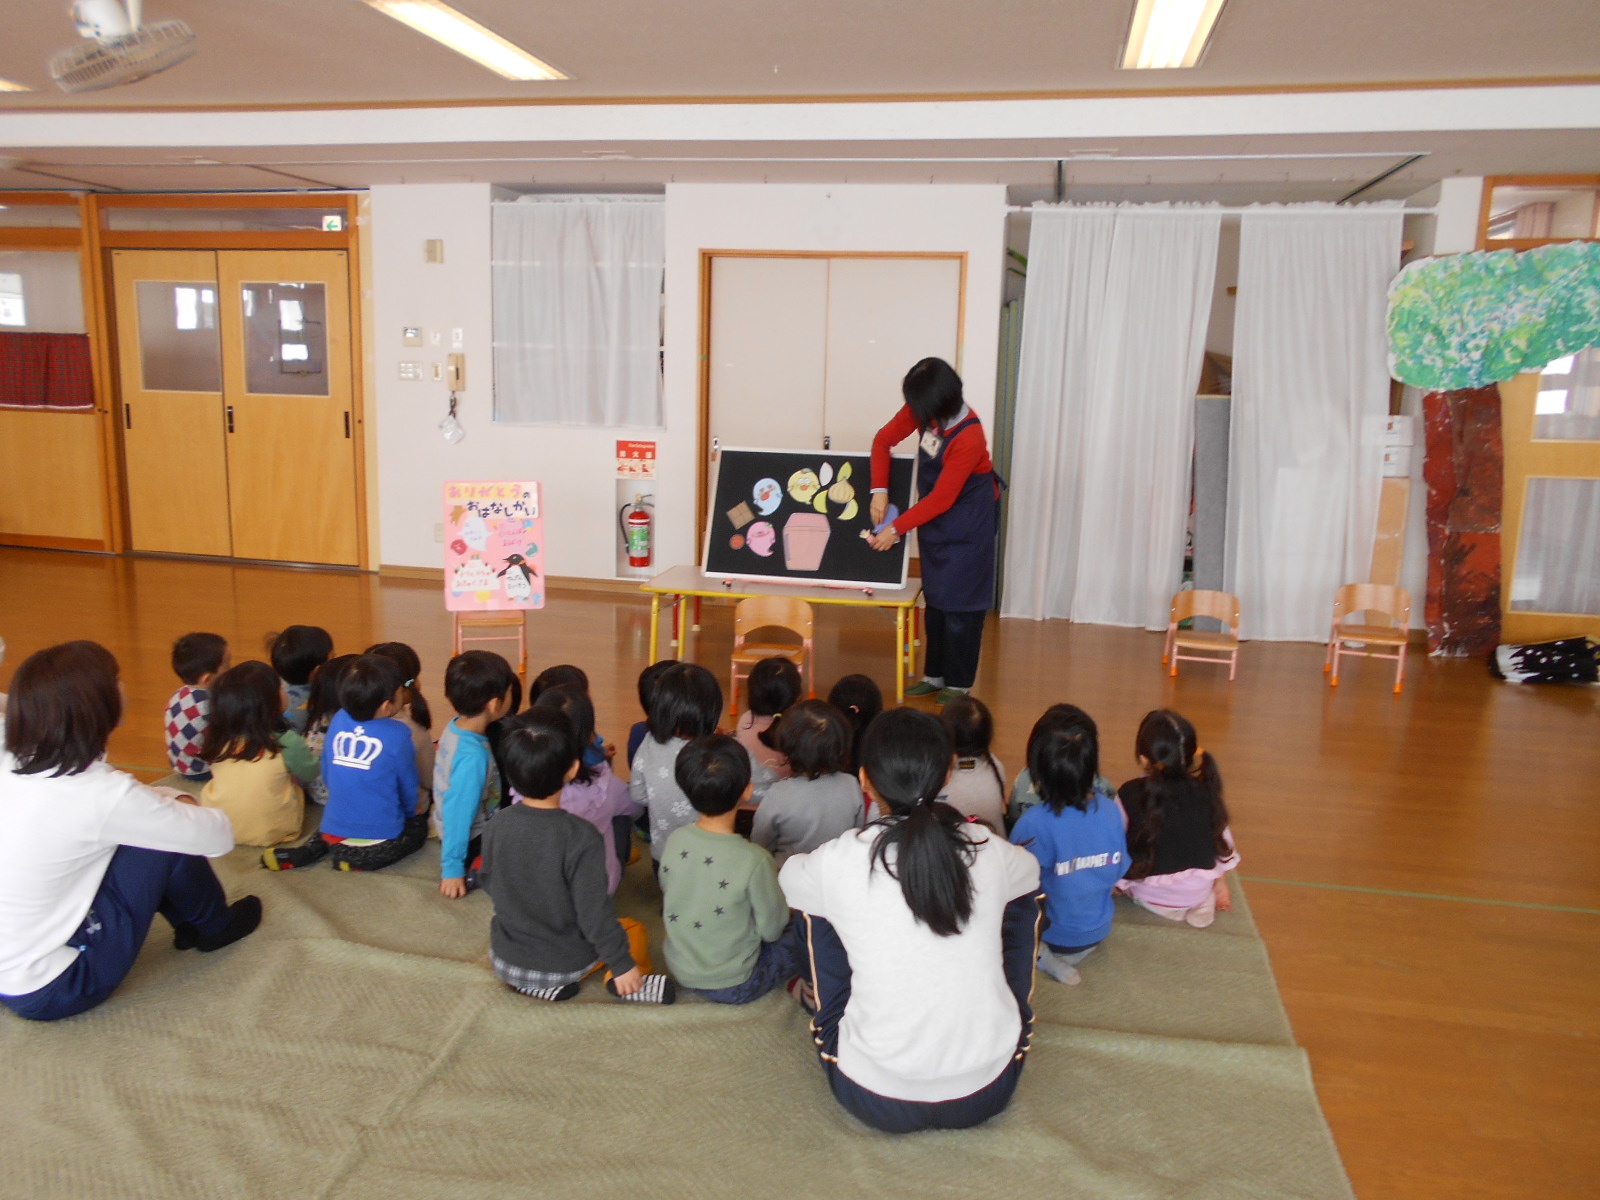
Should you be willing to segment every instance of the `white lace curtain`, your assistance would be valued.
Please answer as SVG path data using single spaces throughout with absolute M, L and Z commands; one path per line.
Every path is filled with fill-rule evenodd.
M 524 197 L 492 206 L 492 272 L 495 420 L 506 423 L 653 427 L 662 424 L 660 357 L 665 202 L 656 197 Z
M 1382 476 L 1382 430 L 1389 394 L 1385 324 L 1387 286 L 1399 267 L 1402 219 L 1398 206 L 1309 205 L 1248 210 L 1242 219 L 1235 332 L 1225 587 L 1240 597 L 1242 635 L 1263 640 L 1325 640 L 1334 596 L 1339 585 L 1369 578 Z
M 1154 206 L 1037 206 L 1033 209 L 1017 398 L 1004 590 L 1004 614 L 1165 629 L 1170 600 L 1181 580 L 1192 454 L 1193 412 L 1214 285 L 1220 215 L 1214 208 Z

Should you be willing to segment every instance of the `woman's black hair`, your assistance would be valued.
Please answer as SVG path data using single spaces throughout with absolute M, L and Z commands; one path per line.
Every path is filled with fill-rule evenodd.
M 874 824 L 880 828 L 869 859 L 874 869 L 879 865 L 900 884 L 902 895 L 913 916 L 938 936 L 958 935 L 972 915 L 973 887 L 969 870 L 977 856 L 977 845 L 968 837 L 966 820 L 957 810 L 936 800 L 948 781 L 954 752 L 947 730 L 937 718 L 923 711 L 901 707 L 881 714 L 868 730 L 862 748 L 862 768 L 874 792 L 890 813 Z M 892 864 L 887 853 L 892 846 L 897 850 Z
M 838 680 L 828 694 L 828 702 L 844 713 L 851 721 L 853 728 L 852 751 L 852 769 L 859 769 L 862 739 L 868 727 L 883 710 L 883 695 L 877 683 L 868 676 L 861 674 L 849 674 Z
M 679 753 L 674 765 L 674 779 L 697 813 L 710 816 L 722 815 L 737 807 L 751 781 L 750 757 L 743 746 L 734 738 L 720 733 L 692 739 Z
M 1095 722 L 1087 713 L 1073 705 L 1057 703 L 1045 711 L 1033 727 L 1027 745 L 1027 763 L 1033 785 L 1043 802 L 1058 816 L 1068 807 L 1086 812 L 1099 770 L 1098 732 Z
M 788 760 L 792 775 L 814 780 L 828 774 L 851 771 L 853 729 L 847 716 L 825 700 L 808 699 L 798 702 L 778 716 L 771 728 L 759 736 L 763 742 L 784 755 Z
M 1130 878 L 1139 878 L 1148 873 L 1167 813 L 1182 804 L 1203 804 L 1209 812 L 1215 852 L 1219 859 L 1232 853 L 1224 835 L 1229 823 L 1220 774 L 1211 755 L 1200 747 L 1194 726 L 1180 714 L 1165 709 L 1152 711 L 1143 718 L 1136 736 L 1136 754 L 1148 762 L 1145 791 L 1145 805 L 1139 820 L 1129 823 Z
M 956 371 L 945 361 L 936 357 L 929 357 L 921 360 L 908 371 L 902 382 L 902 393 L 905 401 L 921 428 L 926 429 L 938 423 L 948 422 L 959 413 L 964 403 L 962 383 Z
M 968 694 L 962 694 L 953 698 L 940 713 L 940 718 L 950 733 L 955 754 L 959 758 L 981 758 L 986 762 L 1003 797 L 1007 789 L 1000 768 L 991 751 L 994 728 L 993 719 L 989 709 L 982 701 Z
M 311 680 L 311 688 L 306 705 L 305 733 L 309 734 L 325 727 L 341 706 L 339 699 L 339 688 L 348 666 L 361 656 L 353 654 L 331 657 L 317 669 Z
M 571 723 L 579 746 L 585 748 L 593 743 L 595 735 L 594 725 L 595 720 L 592 702 L 587 694 L 568 685 L 550 689 L 537 695 L 534 707 L 555 709 L 564 713 Z M 585 784 L 592 781 L 598 772 L 598 766 L 591 766 L 584 761 L 580 752 L 580 765 L 574 781 Z
M 322 627 L 303 625 L 291 625 L 269 639 L 271 664 L 285 682 L 291 685 L 303 685 L 309 682 L 314 671 L 333 654 L 332 636 Z
M 678 664 L 677 659 L 662 659 L 648 666 L 640 673 L 637 683 L 637 691 L 641 710 L 648 716 L 656 683 L 665 671 Z
M 358 722 L 374 719 L 378 710 L 401 690 L 405 681 L 399 666 L 389 657 L 373 654 L 357 656 L 347 667 L 339 685 L 339 701 L 342 709 Z
M 283 684 L 276 670 L 267 663 L 248 659 L 215 677 L 210 690 L 210 717 L 201 741 L 199 756 L 208 763 L 236 760 L 250 762 L 282 751 L 281 735 L 287 727 L 284 717 Z
M 112 653 L 96 642 L 80 640 L 45 648 L 28 657 L 15 671 L 5 715 L 5 746 L 15 758 L 17 775 L 46 774 L 53 777 L 80 774 L 104 755 L 108 737 L 122 719 L 122 697 L 118 682 L 119 667 Z
M 451 659 L 446 668 L 444 686 L 447 699 L 460 716 L 470 718 L 482 714 L 490 703 L 505 696 L 513 686 L 520 688 L 510 664 L 498 654 L 482 650 L 467 650 Z
M 575 736 L 571 722 L 562 711 L 534 705 L 517 717 L 507 721 L 508 727 L 501 740 L 500 758 L 507 782 L 525 799 L 547 799 L 560 791 L 574 762 L 579 760 L 581 747 Z
M 771 656 L 758 661 L 750 670 L 746 683 L 748 710 L 756 716 L 773 716 L 786 710 L 800 699 L 802 688 L 801 676 L 798 667 L 791 660 L 778 656 Z
M 680 662 L 662 674 L 656 684 L 649 711 L 648 726 L 651 737 L 662 745 L 675 738 L 690 739 L 714 733 L 722 713 L 723 698 L 719 682 L 709 671 L 697 664 Z
M 412 647 L 402 642 L 384 642 L 368 647 L 364 653 L 380 655 L 392 659 L 401 670 L 408 697 L 408 705 L 412 718 L 416 724 L 425 730 L 431 730 L 432 723 L 431 710 L 420 690 L 419 678 L 421 670 L 420 658 Z
M 571 688 L 587 695 L 590 689 L 587 674 L 579 667 L 569 664 L 561 664 L 547 668 L 536 676 L 529 688 L 530 704 L 536 702 L 532 699 L 556 688 Z
M 195 686 L 204 675 L 218 673 L 228 654 L 228 643 L 221 635 L 207 632 L 192 632 L 178 638 L 172 647 L 171 664 L 174 672 L 186 685 Z

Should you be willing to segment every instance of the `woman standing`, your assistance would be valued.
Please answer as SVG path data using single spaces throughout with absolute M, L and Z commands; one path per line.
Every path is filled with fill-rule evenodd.
M 0 811 L 5 812 L 6 836 L 0 839 L 0 1004 L 29 1019 L 52 1020 L 81 1013 L 105 1000 L 130 972 L 157 911 L 173 925 L 176 948 L 214 951 L 251 933 L 260 921 L 261 904 L 253 895 L 228 906 L 221 884 L 204 857 L 225 855 L 235 845 L 229 816 L 169 789 L 151 788 L 103 761 L 107 739 L 122 717 L 122 700 L 115 657 L 95 642 L 76 641 L 41 650 L 18 667 L 5 717 L 5 746 L 0 752 Z
M 984 622 L 994 596 L 999 487 L 980 422 L 964 401 L 960 377 L 946 361 L 926 357 L 911 368 L 901 384 L 905 405 L 874 437 L 872 452 L 872 496 L 870 512 L 874 527 L 884 526 L 870 542 L 878 550 L 889 550 L 913 529 L 921 529 L 919 544 L 927 619 L 924 679 L 906 690 L 908 696 L 936 695 L 940 705 L 972 689 L 979 660 Z M 918 501 L 886 527 L 891 446 L 919 430 Z

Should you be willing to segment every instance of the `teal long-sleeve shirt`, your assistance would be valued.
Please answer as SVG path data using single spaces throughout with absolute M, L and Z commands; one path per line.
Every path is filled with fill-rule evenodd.
M 441 879 L 456 879 L 465 876 L 468 846 L 473 836 L 480 835 L 491 814 L 500 806 L 502 791 L 498 772 L 488 740 L 484 735 L 460 728 L 457 719 L 452 719 L 440 736 L 434 764 L 433 791 L 439 810 L 439 826 L 441 841 Z

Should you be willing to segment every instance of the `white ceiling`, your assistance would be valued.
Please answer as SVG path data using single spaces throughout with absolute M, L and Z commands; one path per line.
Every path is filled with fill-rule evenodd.
M 1008 137 L 991 123 L 982 136 L 941 137 L 926 118 L 915 136 L 866 140 L 775 133 L 772 101 L 781 97 L 926 97 L 1201 90 L 1242 91 L 1425 82 L 1484 83 L 1576 77 L 1600 86 L 1600 3 L 1595 0 L 1338 0 L 1228 0 L 1208 55 L 1195 71 L 1124 72 L 1113 69 L 1133 0 L 568 0 L 456 0 L 457 6 L 575 76 L 561 84 L 507 83 L 352 0 L 146 0 L 147 20 L 182 16 L 200 34 L 200 54 L 164 74 L 125 88 L 68 97 L 53 88 L 43 65 L 51 52 L 75 41 L 65 0 L 0 0 L 0 76 L 35 86 L 34 93 L 0 94 L 0 189 L 247 190 L 475 180 L 525 188 L 652 187 L 673 181 L 1006 182 L 1019 202 L 1052 194 L 1056 159 L 1066 158 L 1067 195 L 1085 199 L 1208 199 L 1224 201 L 1337 199 L 1418 154 L 1424 157 L 1361 195 L 1364 200 L 1409 196 L 1448 174 L 1593 172 L 1600 169 L 1600 120 L 1591 101 L 1568 128 L 1513 129 L 1497 119 L 1466 129 L 1400 122 L 1384 133 L 1370 119 L 1304 123 L 1305 132 L 1266 134 L 1181 118 L 1208 101 L 1165 100 L 1173 119 L 1138 136 L 1103 136 L 1119 122 L 1080 122 L 1072 135 Z M 280 106 L 415 105 L 386 115 L 403 127 L 420 108 L 474 102 L 526 104 L 528 133 L 486 135 L 485 108 L 456 109 L 460 131 L 371 142 L 333 110 L 321 135 L 273 141 L 271 114 L 260 114 L 250 137 L 212 145 L 188 114 Z M 658 126 L 641 137 L 532 136 L 563 114 L 546 102 L 599 112 L 607 101 L 685 98 L 747 99 L 749 136 L 675 137 Z M 648 110 L 627 105 L 593 128 L 644 130 Z M 1299 99 L 1306 108 L 1334 110 L 1351 97 L 1339 89 Z M 33 120 L 75 125 L 73 136 L 39 136 Z M 104 137 L 82 135 L 82 116 L 107 113 Z M 144 108 L 135 132 L 109 114 Z

